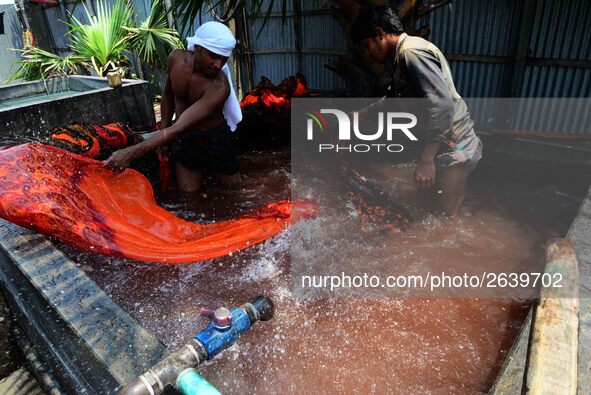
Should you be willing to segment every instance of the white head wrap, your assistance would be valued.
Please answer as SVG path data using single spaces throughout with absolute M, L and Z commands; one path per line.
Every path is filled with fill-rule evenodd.
M 212 52 L 225 57 L 230 57 L 236 44 L 236 41 L 230 29 L 223 24 L 218 22 L 206 22 L 197 29 L 194 36 L 187 38 L 187 50 L 194 52 L 195 44 L 207 49 Z M 239 102 L 234 89 L 230 72 L 227 63 L 222 69 L 228 80 L 230 87 L 230 93 L 225 103 L 223 111 L 226 120 L 231 130 L 235 131 L 238 123 L 242 120 L 242 114 Z

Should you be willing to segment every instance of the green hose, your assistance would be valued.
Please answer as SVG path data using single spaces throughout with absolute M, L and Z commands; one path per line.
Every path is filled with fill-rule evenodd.
M 185 395 L 221 395 L 221 393 L 201 376 L 195 369 L 187 369 L 179 374 L 176 385 L 176 390 Z

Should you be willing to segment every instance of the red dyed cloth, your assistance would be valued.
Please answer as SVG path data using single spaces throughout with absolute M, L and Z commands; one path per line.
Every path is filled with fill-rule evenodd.
M 243 109 L 250 107 L 261 107 L 258 111 L 271 110 L 280 112 L 290 110 L 292 97 L 302 97 L 309 93 L 305 77 L 301 74 L 297 74 L 286 78 L 276 87 L 267 77 L 262 76 L 258 85 L 244 97 L 240 104 Z
M 74 123 L 64 127 L 56 127 L 49 131 L 49 137 L 42 140 L 43 143 L 57 147 L 89 158 L 98 159 L 105 159 L 113 152 L 117 150 L 138 143 L 137 139 L 126 125 L 119 123 L 114 123 L 103 125 L 78 123 Z
M 301 202 L 294 206 L 288 201 L 275 202 L 253 212 L 233 220 L 203 225 L 182 220 L 158 206 L 155 201 L 151 186 L 145 177 L 132 169 L 127 169 L 121 173 L 115 173 L 103 167 L 102 162 L 83 157 L 51 146 L 30 143 L 0 150 L 0 217 L 84 250 L 145 261 L 173 263 L 195 262 L 223 256 L 261 242 L 284 230 L 291 222 L 315 216 L 317 208 L 313 203 Z

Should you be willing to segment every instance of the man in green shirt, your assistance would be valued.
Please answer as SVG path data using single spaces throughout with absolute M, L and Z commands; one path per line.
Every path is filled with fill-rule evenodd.
M 472 128 L 474 123 L 461 96 L 457 93 L 448 64 L 443 54 L 435 45 L 421 38 L 408 35 L 404 32 L 398 16 L 388 7 L 369 7 L 362 8 L 351 30 L 352 39 L 364 49 L 375 60 L 387 65 L 392 72 L 392 83 L 389 87 L 387 97 L 400 97 L 423 98 L 428 101 L 428 110 L 426 134 L 418 139 L 424 143 L 414 175 L 418 187 L 425 189 L 435 187 L 439 210 L 444 214 L 450 216 L 458 215 L 464 199 L 468 176 L 482 157 L 482 144 Z

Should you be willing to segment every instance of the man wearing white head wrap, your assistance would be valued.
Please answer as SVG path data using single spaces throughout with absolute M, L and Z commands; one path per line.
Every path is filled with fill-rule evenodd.
M 221 23 L 215 22 L 207 22 L 198 28 L 194 36 L 187 38 L 187 50 L 193 52 L 196 45 L 205 48 L 214 53 L 229 58 L 236 44 L 236 41 L 231 32 L 226 26 Z M 224 116 L 229 125 L 231 130 L 235 131 L 238 123 L 242 120 L 242 112 L 236 95 L 233 86 L 229 68 L 226 63 L 222 68 L 222 71 L 226 76 L 229 82 L 231 92 L 224 106 Z
M 208 22 L 199 27 L 194 36 L 187 39 L 188 51 L 174 50 L 168 58 L 168 73 L 162 97 L 161 108 L 162 121 L 160 130 L 157 134 L 141 143 L 116 152 L 105 162 L 105 166 L 119 172 L 126 167 L 136 158 L 170 144 L 172 157 L 176 165 L 177 180 L 180 190 L 189 192 L 199 190 L 201 183 L 201 171 L 212 170 L 224 184 L 234 186 L 240 183 L 239 165 L 237 160 L 232 133 L 242 118 L 239 103 L 234 91 L 229 70 L 226 62 L 237 42 L 226 25 L 216 22 Z M 176 122 L 171 122 L 176 112 Z

